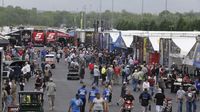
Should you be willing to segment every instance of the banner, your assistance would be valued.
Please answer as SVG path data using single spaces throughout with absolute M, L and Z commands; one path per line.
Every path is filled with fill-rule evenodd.
M 60 32 L 57 32 L 56 35 L 57 38 L 64 38 L 68 39 L 70 37 L 69 34 Z
M 33 41 L 36 42 L 42 42 L 40 43 L 44 42 L 44 32 L 33 32 Z
M 195 52 L 194 63 L 193 65 L 198 68 L 200 68 L 200 43 L 199 44 L 198 42 L 197 47 Z
M 56 33 L 54 32 L 47 32 L 47 39 L 46 37 L 47 41 L 48 42 L 54 42 L 55 41 Z
M 143 61 L 146 61 L 146 57 L 147 49 L 147 38 L 145 37 L 143 41 L 144 41 L 143 46 Z

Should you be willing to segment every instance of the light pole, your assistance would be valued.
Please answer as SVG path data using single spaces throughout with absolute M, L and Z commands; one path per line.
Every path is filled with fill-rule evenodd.
M 99 26 L 103 26 L 101 25 L 102 23 L 101 24 L 102 18 L 101 16 L 103 15 L 101 15 L 102 11 L 102 0 L 100 0 L 99 9 L 99 13 L 100 17 L 99 18 Z
M 143 16 L 144 10 L 144 0 L 142 0 L 142 4 L 141 9 L 142 16 Z
M 114 25 L 113 19 L 114 13 L 113 15 L 114 11 L 114 0 L 112 0 L 112 13 L 111 17 L 112 15 L 111 20 L 111 28 L 113 28 L 113 23 Z
M 169 10 L 168 9 L 168 0 L 165 0 L 165 11 Z
M 2 0 L 2 7 L 4 7 L 4 0 Z

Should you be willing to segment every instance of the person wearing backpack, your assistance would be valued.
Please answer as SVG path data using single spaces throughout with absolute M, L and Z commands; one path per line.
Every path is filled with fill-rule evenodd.
M 191 87 L 189 87 L 188 90 L 185 95 L 186 99 L 186 112 L 196 112 L 192 110 L 194 109 L 192 108 L 194 99 L 195 99 L 195 95 L 191 89 Z
M 151 101 L 151 96 L 148 92 L 147 88 L 144 88 L 144 91 L 140 94 L 139 99 L 140 102 L 142 107 L 142 112 L 147 112 L 149 103 L 150 99 Z

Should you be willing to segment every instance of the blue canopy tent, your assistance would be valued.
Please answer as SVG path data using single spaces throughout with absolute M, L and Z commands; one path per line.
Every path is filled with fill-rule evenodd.
M 111 43 L 110 46 L 110 52 L 117 51 L 121 52 L 123 50 L 127 48 L 125 43 L 121 35 L 121 33 L 120 33 L 116 41 Z
M 195 53 L 195 57 L 193 65 L 195 67 L 200 68 L 200 43 L 198 43 L 197 46 Z
M 125 43 L 121 35 L 121 33 L 120 33 L 116 41 L 116 42 L 113 43 L 114 48 L 121 48 L 126 49 L 127 48 Z

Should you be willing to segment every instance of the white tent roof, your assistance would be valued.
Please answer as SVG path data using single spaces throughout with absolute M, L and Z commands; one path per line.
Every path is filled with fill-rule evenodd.
M 172 38 L 172 40 L 181 50 L 180 55 L 182 56 L 186 56 L 195 44 L 196 42 L 196 38 L 195 37 L 193 38 L 179 37 L 177 38 Z
M 152 46 L 155 51 L 159 51 L 159 45 L 160 37 L 149 37 L 150 43 L 151 41 Z
M 130 47 L 133 41 L 133 35 L 127 35 L 122 32 L 122 35 L 121 35 L 126 45 L 126 47 Z
M 119 37 L 119 33 L 114 32 L 110 32 L 112 33 L 109 33 L 111 38 L 112 38 L 112 42 L 116 42 L 117 38 Z

